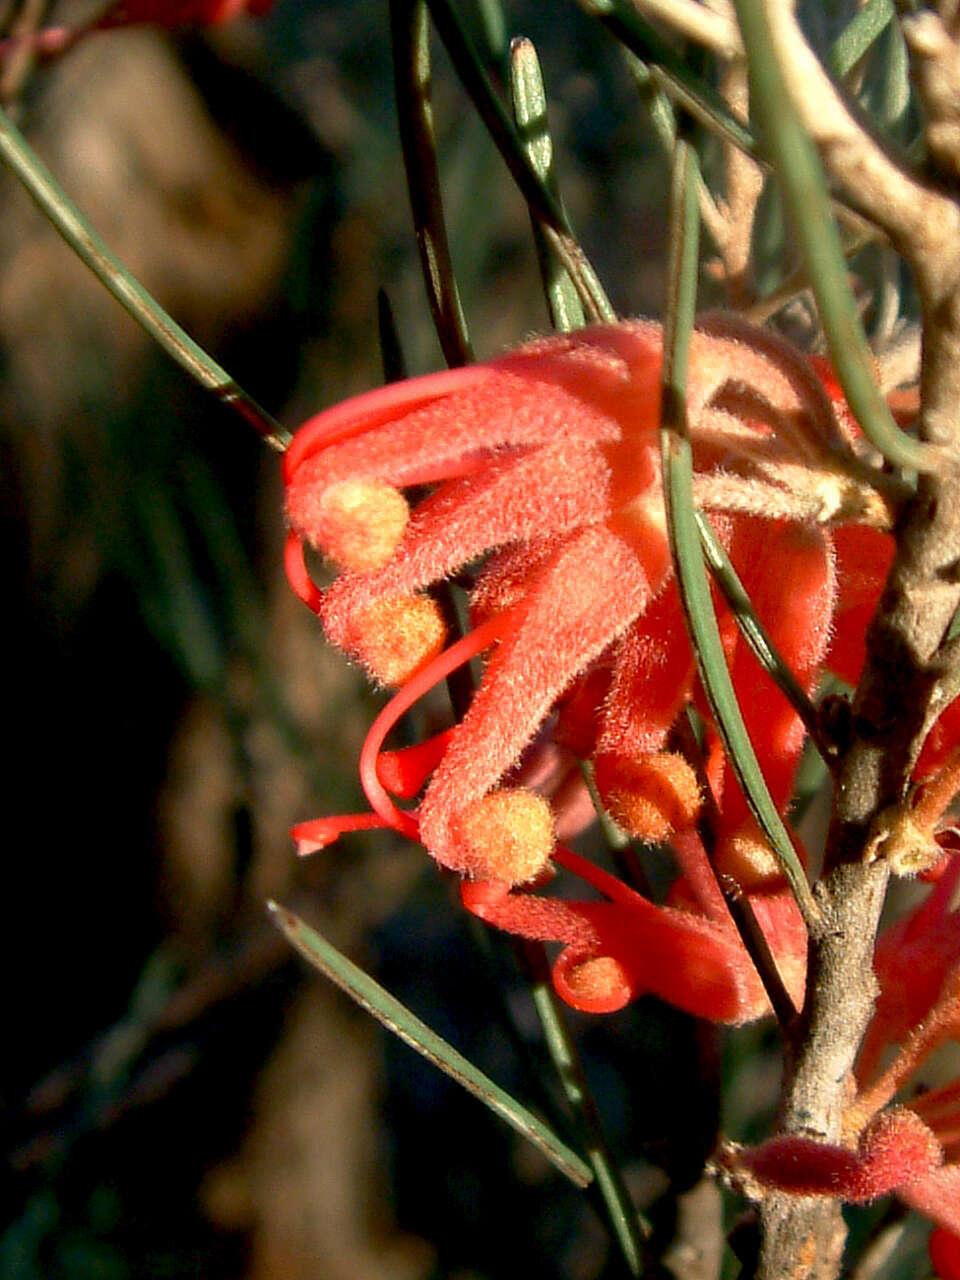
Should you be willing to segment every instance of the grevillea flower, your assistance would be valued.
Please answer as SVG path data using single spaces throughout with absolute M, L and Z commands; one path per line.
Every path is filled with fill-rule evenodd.
M 765 1011 L 765 997 L 723 903 L 695 829 L 701 783 L 670 737 L 679 717 L 693 701 L 706 714 L 674 584 L 663 506 L 658 436 L 662 331 L 652 322 L 629 322 L 536 341 L 498 360 L 388 386 L 326 411 L 300 428 L 287 453 L 288 577 L 333 640 L 382 684 L 399 688 L 370 731 L 361 758 L 361 778 L 373 813 L 303 824 L 295 830 L 303 850 L 320 847 L 347 830 L 384 824 L 421 841 L 441 865 L 464 876 L 463 898 L 470 910 L 512 933 L 564 943 L 554 978 L 560 993 L 579 1008 L 611 1009 L 648 990 L 707 1017 L 736 1023 Z M 804 356 L 770 335 L 715 316 L 693 334 L 687 397 L 698 502 L 708 510 L 767 630 L 803 686 L 811 691 L 831 648 L 831 620 L 841 605 L 854 617 L 858 599 L 840 600 L 831 525 L 853 523 L 881 530 L 889 524 L 887 506 L 854 454 L 855 429 Z M 683 872 L 666 906 L 656 906 L 556 844 L 556 813 L 544 794 L 523 784 L 523 754 L 545 725 L 557 743 L 590 760 L 599 792 L 615 819 L 637 838 L 672 841 Z M 706 769 L 715 803 L 716 862 L 752 891 L 769 943 L 795 996 L 802 991 L 805 944 L 797 912 L 707 722 Z M 735 688 L 774 801 L 785 812 L 804 735 L 799 720 L 721 609 L 721 630 Z M 467 712 L 452 731 L 402 753 L 383 750 L 391 726 L 431 686 L 480 653 L 487 655 L 483 677 Z M 449 644 L 444 616 L 427 588 L 480 562 L 472 590 L 469 633 Z M 600 890 L 608 901 L 568 902 L 531 893 L 560 864 Z M 324 554 L 341 572 L 324 592 L 313 583 L 304 556 L 305 544 Z M 848 666 L 859 657 L 848 625 L 834 633 L 833 647 Z M 423 792 L 415 811 L 395 804 Z

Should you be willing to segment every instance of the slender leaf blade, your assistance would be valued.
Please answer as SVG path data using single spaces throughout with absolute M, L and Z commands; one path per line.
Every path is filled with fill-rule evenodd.
M 461 1054 L 296 914 L 274 901 L 268 901 L 267 906 L 273 920 L 298 952 L 312 965 L 344 991 L 360 1006 L 411 1047 L 460 1084 L 543 1152 L 553 1165 L 579 1187 L 585 1187 L 593 1181 L 593 1173 L 589 1165 L 535 1116 L 480 1071 Z

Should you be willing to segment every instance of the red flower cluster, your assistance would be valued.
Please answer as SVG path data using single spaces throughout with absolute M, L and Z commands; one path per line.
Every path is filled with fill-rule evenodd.
M 373 813 L 303 823 L 295 832 L 303 852 L 324 846 L 345 830 L 385 825 L 422 842 L 439 863 L 463 876 L 462 897 L 471 912 L 520 936 L 563 943 L 554 974 L 557 991 L 577 1009 L 606 1012 L 650 991 L 697 1015 L 733 1024 L 765 1013 L 766 997 L 730 918 L 697 830 L 702 783 L 673 740 L 678 720 L 692 703 L 706 720 L 705 770 L 714 799 L 713 863 L 745 886 L 790 993 L 802 998 L 806 942 L 800 918 L 720 749 L 698 686 L 671 564 L 663 505 L 658 436 L 662 333 L 655 323 L 631 322 L 538 340 L 498 360 L 385 387 L 322 413 L 301 428 L 287 452 L 288 576 L 331 638 L 380 682 L 400 689 L 372 726 L 361 757 L 361 779 Z M 693 334 L 687 395 L 697 502 L 709 512 L 768 632 L 803 686 L 811 691 L 825 666 L 854 679 L 863 659 L 863 632 L 890 563 L 889 513 L 871 471 L 857 457 L 856 429 L 806 357 L 777 338 L 719 315 Z M 617 822 L 636 838 L 671 842 L 681 870 L 666 905 L 657 905 L 557 843 L 583 812 L 568 753 L 590 761 L 599 794 Z M 786 811 L 804 735 L 801 723 L 721 608 L 721 631 L 738 699 L 775 803 Z M 405 752 L 383 750 L 390 728 L 426 690 L 478 654 L 487 654 L 482 681 L 464 718 L 452 730 Z M 471 591 L 471 631 L 448 646 L 444 616 L 426 588 L 485 557 Z M 598 889 L 606 900 L 569 901 L 533 893 L 559 865 Z M 341 572 L 326 592 L 318 589 L 305 568 L 304 543 L 323 553 Z M 546 755 L 552 762 L 553 785 L 528 784 Z M 412 509 L 403 489 L 425 493 Z M 396 805 L 423 792 L 415 810 Z

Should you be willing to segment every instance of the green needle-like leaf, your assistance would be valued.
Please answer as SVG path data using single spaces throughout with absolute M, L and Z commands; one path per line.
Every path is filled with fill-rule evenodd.
M 822 758 L 828 759 L 837 754 L 831 744 L 824 738 L 817 710 L 776 648 L 759 618 L 709 519 L 704 513 L 697 511 L 695 515 L 707 566 L 731 610 L 735 621 L 757 659 L 787 698 L 800 718 Z
M 348 959 L 298 916 L 271 900 L 267 905 L 273 919 L 290 942 L 307 961 L 343 990 L 359 1005 L 410 1046 L 459 1083 L 543 1152 L 553 1165 L 579 1187 L 589 1186 L 594 1176 L 589 1165 L 530 1112 L 486 1076 L 381 986 Z
M 531 165 L 553 197 L 560 202 L 553 166 L 553 148 L 548 125 L 546 96 L 535 46 L 527 39 L 514 39 L 510 52 L 510 78 L 511 98 L 517 129 Z M 562 333 L 584 326 L 585 314 L 575 287 L 568 273 L 548 242 L 542 220 L 531 210 L 531 217 L 540 270 L 552 323 Z
M 597 1189 L 630 1275 L 639 1277 L 643 1274 L 644 1238 L 650 1236 L 652 1228 L 637 1211 L 606 1142 L 600 1115 L 584 1073 L 575 1042 L 570 1034 L 549 978 L 549 970 L 543 948 L 532 949 L 535 969 L 541 970 L 532 985 L 532 994 L 544 1033 L 549 1053 L 577 1123 L 578 1135 L 594 1173 Z
M 726 752 L 754 816 L 779 861 L 808 927 L 818 919 L 819 911 L 787 831 L 770 796 L 746 729 L 726 663 L 705 569 L 694 502 L 692 451 L 687 429 L 685 395 L 689 342 L 694 320 L 698 269 L 699 218 L 696 200 L 697 162 L 695 152 L 684 140 L 678 140 L 674 163 L 671 196 L 671 248 L 668 266 L 668 293 L 664 321 L 661 437 L 666 511 L 675 569 L 699 674 Z
M 934 470 L 942 464 L 939 454 L 899 429 L 874 379 L 872 356 L 861 325 L 819 159 L 789 97 L 776 59 L 763 0 L 735 0 L 749 65 L 751 102 L 763 122 L 766 148 L 772 160 L 816 300 L 831 358 L 848 402 L 867 438 L 892 464 L 921 471 Z
M 894 11 L 892 0 L 868 0 L 833 43 L 826 59 L 827 65 L 831 72 L 838 80 L 842 80 L 856 65 L 880 36 L 893 17 Z
M 429 303 L 444 357 L 451 367 L 472 362 L 473 353 L 452 264 L 440 186 L 430 93 L 431 75 L 428 14 L 425 0 L 390 0 L 390 17 L 395 89 L 401 142 L 414 226 Z
M 5 112 L 0 108 L 0 160 L 8 167 L 61 237 L 141 327 L 203 388 L 243 417 L 271 447 L 283 452 L 291 438 L 290 434 L 263 409 L 175 322 L 111 252 L 31 149 Z
M 598 321 L 614 322 L 617 317 L 593 268 L 575 237 L 562 209 L 531 164 L 524 146 L 510 117 L 492 85 L 453 5 L 447 0 L 427 0 L 435 24 L 461 83 L 471 99 L 524 198 L 543 226 L 545 235 L 566 268 L 591 319 Z

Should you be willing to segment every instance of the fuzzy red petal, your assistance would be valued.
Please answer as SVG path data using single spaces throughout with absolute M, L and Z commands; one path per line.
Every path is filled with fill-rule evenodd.
M 561 440 L 534 452 L 493 462 L 482 473 L 445 485 L 416 509 L 390 563 L 375 572 L 342 575 L 326 592 L 321 612 L 324 628 L 332 642 L 348 649 L 355 618 L 380 597 L 408 595 L 448 575 L 492 548 L 600 522 L 608 506 L 609 469 L 602 456 L 591 446 L 575 440 Z
M 583 531 L 561 547 L 528 588 L 526 603 L 517 606 L 518 620 L 491 656 L 481 685 L 425 795 L 421 809 L 421 835 L 428 849 L 446 866 L 467 872 L 452 829 L 455 817 L 492 788 L 518 757 L 561 692 L 646 606 L 652 590 L 636 552 L 601 526 Z
M 875 1073 L 884 1050 L 889 1045 L 902 1043 L 913 1028 L 927 1016 L 938 997 L 949 974 L 960 962 L 960 931 L 956 912 L 950 909 L 960 877 L 960 856 L 955 856 L 937 883 L 920 905 L 883 931 L 877 942 L 874 955 L 874 968 L 880 987 L 874 1015 L 863 1042 L 857 1069 L 861 1083 L 868 1083 Z
M 960 1236 L 942 1228 L 937 1228 L 931 1234 L 928 1244 L 931 1263 L 939 1280 L 960 1280 Z
M 857 1149 L 851 1150 L 805 1137 L 788 1135 L 771 1139 L 757 1147 L 738 1153 L 737 1164 L 751 1173 L 764 1185 L 801 1195 L 836 1197 L 851 1203 L 865 1203 L 896 1190 L 905 1199 L 942 1164 L 943 1153 L 932 1132 L 909 1110 L 898 1108 L 881 1113 L 864 1135 Z
M 689 698 L 695 671 L 693 654 L 688 641 L 677 587 L 672 583 L 648 608 L 619 644 L 615 652 L 613 675 L 602 712 L 602 730 L 597 751 L 628 756 L 640 756 L 662 748 L 680 711 Z
M 764 1010 L 765 1002 L 759 981 L 736 936 L 715 924 L 686 912 L 657 906 L 619 885 L 615 902 L 574 902 L 543 898 L 526 893 L 505 893 L 503 886 L 465 882 L 461 890 L 465 905 L 480 918 L 518 936 L 566 943 L 554 966 L 553 977 L 558 994 L 574 1008 L 591 1013 L 613 1012 L 642 995 L 653 994 L 698 1017 L 725 1023 L 746 1022 Z M 591 990 L 577 979 L 581 966 L 600 958 L 614 962 L 603 990 Z M 560 859 L 576 869 L 585 862 L 563 850 Z
M 908 1187 L 899 1188 L 897 1194 L 905 1203 L 928 1218 L 939 1227 L 956 1234 L 960 1234 L 960 1165 L 949 1164 L 934 1170 Z

